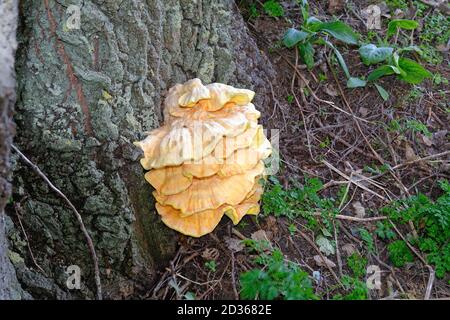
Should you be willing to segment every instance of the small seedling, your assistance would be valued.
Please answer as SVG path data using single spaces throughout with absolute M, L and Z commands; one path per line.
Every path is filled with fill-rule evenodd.
M 215 272 L 216 272 L 217 265 L 215 260 L 211 260 L 206 262 L 205 263 L 205 267 L 207 267 L 210 271 Z
M 283 8 L 278 1 L 274 0 L 269 0 L 264 3 L 263 6 L 265 13 L 272 17 L 280 17 L 284 15 L 284 11 Z
M 324 45 L 330 47 L 334 52 L 338 61 L 347 77 L 347 78 L 351 78 L 348 68 L 339 50 L 328 40 L 328 36 L 332 37 L 336 40 L 340 41 L 344 43 L 354 45 L 358 43 L 359 35 L 353 31 L 351 27 L 341 21 L 323 22 L 317 18 L 310 15 L 308 2 L 305 0 L 301 0 L 301 10 L 303 18 L 303 22 L 299 29 L 293 28 L 288 29 L 283 38 L 283 43 L 286 47 L 291 48 L 296 47 L 303 62 L 311 70 L 315 64 L 315 52 L 314 45 Z

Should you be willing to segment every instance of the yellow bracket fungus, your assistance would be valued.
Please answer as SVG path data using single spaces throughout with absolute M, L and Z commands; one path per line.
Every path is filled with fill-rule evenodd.
M 164 125 L 150 132 L 144 140 L 134 143 L 143 150 L 144 155 L 140 162 L 145 170 L 149 170 L 144 177 L 155 189 L 153 194 L 157 202 L 156 208 L 163 221 L 168 227 L 190 236 L 199 237 L 213 231 L 225 214 L 235 224 L 239 223 L 243 216 L 259 214 L 259 202 L 263 190 L 259 180 L 265 175 L 263 160 L 270 156 L 272 150 L 270 143 L 264 134 L 262 126 L 258 124 L 260 113 L 251 102 L 255 94 L 252 90 L 238 89 L 228 85 L 217 83 L 205 85 L 198 79 L 192 79 L 183 84 L 178 84 L 170 89 L 164 103 Z

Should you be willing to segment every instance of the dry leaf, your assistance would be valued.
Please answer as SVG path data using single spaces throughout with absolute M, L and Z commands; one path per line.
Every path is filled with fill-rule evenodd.
M 365 208 L 362 206 L 361 202 L 357 201 L 355 203 L 354 201 L 352 205 L 355 213 L 356 218 L 357 217 L 362 218 L 366 216 Z
M 422 142 L 427 146 L 429 147 L 432 146 L 433 142 L 431 139 L 424 135 L 421 135 Z
M 404 13 L 401 9 L 397 8 L 394 12 L 393 17 L 396 19 L 401 19 L 405 17 L 405 11 Z
M 263 230 L 261 229 L 251 234 L 251 239 L 255 240 L 256 241 L 269 241 L 269 239 L 267 233 Z
M 220 254 L 218 249 L 214 248 L 206 248 L 202 253 L 202 257 L 207 260 L 216 260 L 219 256 Z
M 323 258 L 319 255 L 315 255 L 313 258 L 316 264 L 321 267 L 326 267 L 335 268 L 336 266 L 334 262 L 329 259 L 325 257 Z
M 342 251 L 346 254 L 344 255 L 349 256 L 352 255 L 355 251 L 356 253 L 356 248 L 353 244 L 347 243 L 349 244 L 346 244 L 342 246 Z
M 342 10 L 343 10 L 344 6 L 344 0 L 329 0 L 328 11 L 330 14 L 334 14 Z
M 244 248 L 244 246 L 241 241 L 235 238 L 227 237 L 225 237 L 225 241 L 229 249 L 234 252 L 239 252 L 243 250 Z
M 410 144 L 407 142 L 405 142 L 405 157 L 407 161 L 413 161 L 417 159 L 417 156 L 414 151 Z
M 369 111 L 368 109 L 364 107 L 360 107 L 359 109 L 359 113 L 360 113 L 362 117 L 366 117 L 367 116 Z
M 339 95 L 335 87 L 331 84 L 327 84 L 325 87 L 325 92 L 329 95 L 335 97 Z

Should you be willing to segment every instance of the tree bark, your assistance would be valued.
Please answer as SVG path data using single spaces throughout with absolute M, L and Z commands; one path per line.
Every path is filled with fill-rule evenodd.
M 262 112 L 270 103 L 270 83 L 275 75 L 269 61 L 258 49 L 232 0 L 131 0 L 37 1 L 25 0 L 20 2 L 19 47 L 17 56 L 18 96 L 15 119 L 18 126 L 16 144 L 78 208 L 92 237 L 100 260 L 103 288 L 107 298 L 128 298 L 148 289 L 158 276 L 157 270 L 166 264 L 175 250 L 177 235 L 163 225 L 155 212 L 150 186 L 143 180 L 143 171 L 138 161 L 140 153 L 131 143 L 142 138 L 142 133 L 158 126 L 162 119 L 161 103 L 168 87 L 198 76 L 205 83 L 220 82 L 255 90 L 257 94 L 255 104 Z M 47 274 L 39 274 L 27 257 L 25 265 L 16 266 L 18 277 L 25 289 L 34 297 L 64 299 L 94 297 L 93 269 L 88 249 L 73 213 L 31 169 L 16 159 L 14 174 L 14 201 L 21 204 L 22 221 L 37 261 Z M 78 265 L 83 273 L 81 290 L 67 290 L 65 268 L 70 265 Z M 12 250 L 21 256 L 29 257 L 18 230 L 12 233 Z M 69 5 L 80 7 L 81 16 L 80 29 L 73 29 L 73 12 Z
M 10 173 L 10 147 L 15 130 L 12 118 L 15 99 L 15 87 L 14 56 L 17 45 L 16 40 L 17 16 L 18 12 L 17 7 L 17 1 L 0 1 L 0 300 L 9 299 L 20 299 L 22 296 L 22 291 L 20 285 L 17 280 L 15 270 L 9 258 L 8 244 L 6 238 L 8 218 L 4 215 L 4 208 L 11 195 L 11 185 L 8 180 Z

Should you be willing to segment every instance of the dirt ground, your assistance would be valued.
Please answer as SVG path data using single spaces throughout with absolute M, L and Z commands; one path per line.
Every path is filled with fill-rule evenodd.
M 328 258 L 334 262 L 334 267 L 318 266 L 313 257 L 320 253 L 315 242 L 316 234 L 308 228 L 306 219 L 300 218 L 292 219 L 270 215 L 246 217 L 241 225 L 235 226 L 225 218 L 213 233 L 198 239 L 180 236 L 178 252 L 166 269 L 161 271 L 161 280 L 151 289 L 143 289 L 142 298 L 177 299 L 192 297 L 196 299 L 238 299 L 240 289 L 239 274 L 255 267 L 254 254 L 246 248 L 234 248 L 227 239 L 243 240 L 262 230 L 264 235 L 271 244 L 281 250 L 287 260 L 295 262 L 309 273 L 320 272 L 321 280 L 314 283 L 314 292 L 323 299 L 329 299 L 343 290 L 338 287 L 342 275 L 349 272 L 343 247 L 350 244 L 366 257 L 369 265 L 377 265 L 381 270 L 381 289 L 368 291 L 368 299 L 423 299 L 429 283 L 430 271 L 419 258 L 401 268 L 395 268 L 389 260 L 385 241 L 375 236 L 375 254 L 367 252 L 364 242 L 354 231 L 362 226 L 374 234 L 379 210 L 388 201 L 401 199 L 420 192 L 434 199 L 440 194 L 436 181 L 449 178 L 448 154 L 449 144 L 448 136 L 449 120 L 447 95 L 449 90 L 445 83 L 437 84 L 430 79 L 415 87 L 387 76 L 379 82 L 390 92 L 390 100 L 384 101 L 373 87 L 352 89 L 347 89 L 345 74 L 333 62 L 333 53 L 325 47 L 316 48 L 317 65 L 310 71 L 300 62 L 295 50 L 284 48 L 279 42 L 287 28 L 298 25 L 301 15 L 298 5 L 293 1 L 282 2 L 285 14 L 277 19 L 262 13 L 257 17 L 250 17 L 250 4 L 262 11 L 261 2 L 237 1 L 238 5 L 247 21 L 248 25 L 260 48 L 264 50 L 278 71 L 279 79 L 274 88 L 273 107 L 273 112 L 264 114 L 262 121 L 266 128 L 280 128 L 280 145 L 281 169 L 277 177 L 286 190 L 296 183 L 303 184 L 306 176 L 319 178 L 324 184 L 320 193 L 323 197 L 336 197 L 341 187 L 348 185 L 349 202 L 340 209 L 339 215 L 344 217 L 334 219 L 334 237 L 337 254 Z M 350 25 L 363 36 L 368 34 L 360 12 L 370 1 L 350 1 L 352 5 L 337 9 L 333 16 Z M 400 138 L 398 133 L 387 131 L 386 126 L 394 119 L 413 119 L 426 125 L 432 136 L 428 138 L 419 133 L 407 132 Z M 367 75 L 367 68 L 360 60 L 357 48 L 342 46 L 341 50 L 353 76 Z M 433 280 L 430 298 L 445 298 L 450 296 L 449 275 L 443 278 Z M 320 20 L 332 20 L 328 5 L 329 1 L 310 1 L 311 9 Z M 449 79 L 447 52 L 443 52 L 443 63 L 433 64 L 423 62 L 428 71 Z M 386 163 L 397 169 L 373 176 L 362 169 Z M 368 213 L 366 217 L 358 221 L 344 218 L 355 216 L 354 202 L 362 203 Z M 398 226 L 398 232 L 404 236 L 411 232 L 407 225 Z M 415 18 L 414 9 L 403 10 L 406 18 Z M 363 176 L 368 178 L 362 182 L 350 183 L 350 179 Z M 416 160 L 429 156 L 436 161 L 426 163 Z M 214 268 L 205 267 L 205 262 L 215 260 Z M 434 14 L 435 9 L 428 7 L 425 14 Z M 416 32 L 410 41 L 420 41 Z M 299 232 L 289 231 L 293 223 Z M 384 25 L 378 33 L 383 34 L 386 30 Z

